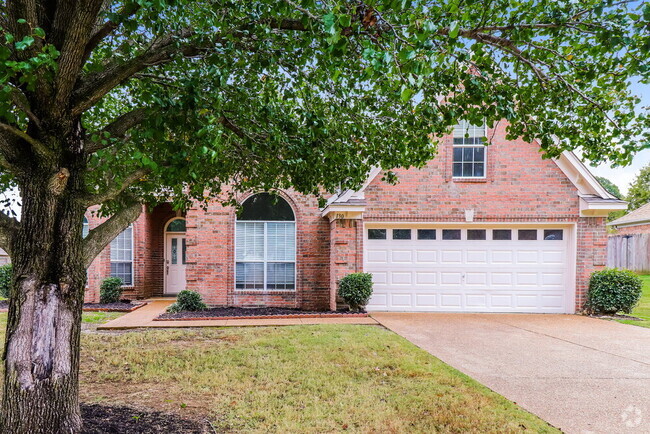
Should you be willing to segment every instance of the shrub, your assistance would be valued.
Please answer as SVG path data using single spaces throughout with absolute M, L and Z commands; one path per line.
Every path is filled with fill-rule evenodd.
M 350 307 L 350 310 L 357 311 L 361 308 L 365 307 L 372 294 L 372 275 L 368 273 L 351 273 L 344 277 L 339 282 L 339 294 Z
M 118 277 L 110 277 L 103 280 L 100 286 L 100 303 L 114 303 L 119 301 L 121 297 L 122 291 L 123 280 Z
M 202 301 L 202 297 L 198 292 L 187 290 L 183 290 L 178 294 L 177 298 L 177 302 L 173 304 L 168 307 L 167 312 L 174 313 L 184 311 L 198 311 L 203 310 L 207 308 L 206 304 Z
M 642 280 L 632 271 L 612 268 L 594 272 L 591 276 L 589 284 L 589 290 L 585 307 L 588 312 L 593 313 L 614 314 L 620 311 L 627 313 L 631 312 L 638 302 L 642 293 Z
M 12 282 L 12 264 L 7 264 L 0 267 L 0 297 L 5 298 L 9 298 L 10 289 Z

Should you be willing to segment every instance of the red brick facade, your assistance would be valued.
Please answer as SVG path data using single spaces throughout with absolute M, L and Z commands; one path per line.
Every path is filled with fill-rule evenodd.
M 537 145 L 505 140 L 505 124 L 487 132 L 492 143 L 487 149 L 486 179 L 454 180 L 451 175 L 452 139 L 448 138 L 441 143 L 438 156 L 422 169 L 396 169 L 400 183 L 394 186 L 382 182 L 380 174 L 365 188 L 365 209 L 361 218 L 329 220 L 323 217 L 315 199 L 291 192 L 281 192 L 293 209 L 296 219 L 296 250 L 297 278 L 295 291 L 261 293 L 234 290 L 235 260 L 234 256 L 235 210 L 211 202 L 205 210 L 197 207 L 187 210 L 187 288 L 200 292 L 208 305 L 249 306 L 283 306 L 310 309 L 336 308 L 336 284 L 343 275 L 363 269 L 363 222 L 465 222 L 465 210 L 473 210 L 475 223 L 501 222 L 524 223 L 564 223 L 575 228 L 575 246 L 576 310 L 582 307 L 589 274 L 605 264 L 606 236 L 604 219 L 600 217 L 580 217 L 580 203 L 577 189 L 552 160 L 542 159 Z M 124 293 L 128 296 L 142 298 L 163 295 L 164 277 L 163 231 L 166 223 L 177 214 L 167 205 L 162 205 L 149 212 L 144 212 L 134 224 L 134 285 Z M 95 261 L 89 270 L 88 300 L 97 300 L 99 281 L 110 273 L 110 253 L 108 247 Z M 101 221 L 89 216 L 91 229 Z
M 646 233 L 650 233 L 650 224 L 639 224 L 637 225 L 616 227 L 615 231 L 612 235 L 620 236 L 625 235 L 630 235 Z

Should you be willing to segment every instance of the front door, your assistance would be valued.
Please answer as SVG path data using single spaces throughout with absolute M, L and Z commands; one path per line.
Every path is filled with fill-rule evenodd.
M 177 294 L 186 288 L 186 279 L 185 275 L 186 263 L 186 238 L 184 234 L 167 234 L 165 245 L 165 294 Z

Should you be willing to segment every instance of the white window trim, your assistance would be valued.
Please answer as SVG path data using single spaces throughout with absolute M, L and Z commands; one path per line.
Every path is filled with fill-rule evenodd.
M 135 270 L 135 262 L 134 239 L 134 232 L 135 234 L 133 223 L 126 228 L 131 228 L 132 233 L 131 234 L 131 261 L 117 260 L 114 261 L 111 257 L 109 263 L 131 263 L 131 284 L 124 284 L 120 287 L 125 288 L 134 288 L 135 284 L 136 277 Z M 111 272 L 111 277 L 113 277 L 112 274 Z
M 478 180 L 487 178 L 488 166 L 488 146 L 485 144 L 482 145 L 484 149 L 484 162 L 483 160 L 484 168 L 484 176 L 453 176 L 453 163 L 454 165 L 453 149 L 457 147 L 473 147 L 471 148 L 480 147 L 475 144 L 457 144 L 453 143 L 454 137 L 452 132 L 452 156 L 451 160 L 452 164 L 452 180 Z M 484 137 L 488 137 L 488 130 L 487 125 L 485 122 L 483 126 L 484 132 Z
M 297 251 L 298 247 L 297 238 L 297 223 L 295 219 L 293 220 L 235 220 L 234 243 L 234 253 L 235 264 L 233 274 L 235 291 L 240 293 L 247 292 L 262 293 L 297 292 Z M 264 233 L 263 237 L 264 247 L 264 260 L 238 260 L 236 252 L 237 244 L 237 234 L 236 223 L 264 223 Z M 293 260 L 268 260 L 267 227 L 268 223 L 293 223 L 293 235 L 295 242 Z M 294 263 L 294 289 L 267 289 L 267 263 Z M 244 289 L 237 288 L 237 275 L 236 273 L 237 263 L 263 263 L 263 273 L 264 277 L 263 282 L 263 289 Z

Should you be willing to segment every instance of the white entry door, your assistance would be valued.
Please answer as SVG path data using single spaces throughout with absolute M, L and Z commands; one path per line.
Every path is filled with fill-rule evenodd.
M 186 288 L 186 238 L 184 234 L 167 234 L 165 244 L 165 294 L 177 294 Z
M 461 226 L 451 227 L 401 226 L 386 224 L 373 224 L 365 229 L 364 269 L 373 275 L 374 289 L 368 310 L 405 311 L 491 312 L 568 313 L 574 310 L 573 286 L 574 262 L 570 251 L 572 227 L 520 227 L 507 225 L 471 228 Z

